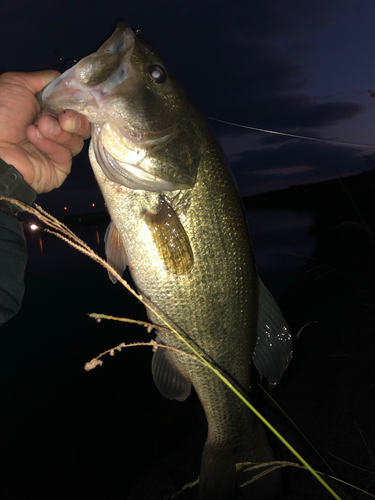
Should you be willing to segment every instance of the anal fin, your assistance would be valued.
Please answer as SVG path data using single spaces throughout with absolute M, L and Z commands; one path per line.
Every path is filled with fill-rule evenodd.
M 161 347 L 158 347 L 152 358 L 152 372 L 155 384 L 162 395 L 169 399 L 183 401 L 190 395 L 191 389 L 191 383 L 184 378 L 170 360 L 165 348 Z

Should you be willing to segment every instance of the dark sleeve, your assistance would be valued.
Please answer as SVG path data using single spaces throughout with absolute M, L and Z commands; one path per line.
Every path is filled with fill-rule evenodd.
M 17 218 L 8 211 L 4 204 L 0 202 L 0 326 L 7 321 L 19 311 L 24 293 L 24 275 L 27 258 L 27 253 L 26 244 L 22 233 L 21 226 Z

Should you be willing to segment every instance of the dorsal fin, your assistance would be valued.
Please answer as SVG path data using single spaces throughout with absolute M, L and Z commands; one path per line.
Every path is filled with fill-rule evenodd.
M 292 347 L 292 338 L 287 324 L 276 301 L 258 275 L 258 315 L 257 338 L 256 344 L 253 356 L 253 360 L 258 371 L 261 377 L 265 376 L 271 385 L 275 386 L 286 369 L 292 357 L 293 352 Z
M 104 238 L 105 246 L 105 251 L 108 263 L 117 271 L 121 277 L 127 266 L 126 252 L 119 233 L 114 222 L 111 221 L 107 228 Z M 113 283 L 117 283 L 117 279 L 109 270 L 108 272 L 109 277 Z

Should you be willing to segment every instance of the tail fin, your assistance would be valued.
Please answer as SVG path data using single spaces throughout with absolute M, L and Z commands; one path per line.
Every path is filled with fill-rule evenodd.
M 214 444 L 211 444 L 207 439 L 202 455 L 201 468 L 199 484 L 199 496 L 200 500 L 227 500 L 231 498 L 235 491 L 236 479 L 236 470 L 234 457 L 232 452 Z
M 279 470 L 274 470 L 249 483 L 253 478 L 267 469 L 256 469 L 248 470 L 247 466 L 242 467 L 236 474 L 236 464 L 250 462 L 271 462 L 275 460 L 264 430 L 259 421 L 256 432 L 252 434 L 252 441 L 247 440 L 241 447 L 234 450 L 211 442 L 208 439 L 203 450 L 199 486 L 199 494 L 200 500 L 229 500 L 235 493 L 236 481 L 244 497 L 259 500 L 271 500 L 282 493 L 281 476 Z
M 269 500 L 275 498 L 281 494 L 283 490 L 280 471 L 277 469 L 271 471 L 254 480 L 255 477 L 274 467 L 272 465 L 257 469 L 249 469 L 252 465 L 246 466 L 246 465 L 237 472 L 237 483 L 240 488 L 242 494 L 246 497 L 259 500 Z M 275 460 L 271 449 L 267 442 L 267 445 L 263 447 L 259 454 L 254 452 L 249 455 L 249 453 L 243 452 L 239 455 L 236 456 L 236 463 L 257 462 L 269 463 Z

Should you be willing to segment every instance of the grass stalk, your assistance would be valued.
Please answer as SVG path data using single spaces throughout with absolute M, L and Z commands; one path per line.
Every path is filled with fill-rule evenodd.
M 69 229 L 63 224 L 35 204 L 35 208 L 24 204 L 17 200 L 9 198 L 3 198 L 8 201 L 15 204 L 40 219 L 44 224 L 52 229 L 46 229 L 46 231 L 51 233 L 65 241 L 71 246 L 75 248 L 91 258 L 113 274 L 122 285 L 154 314 L 165 325 L 167 329 L 174 333 L 179 340 L 183 342 L 192 353 L 199 360 L 221 380 L 228 388 L 234 392 L 237 396 L 263 423 L 284 445 L 322 485 L 336 500 L 341 500 L 337 493 L 326 483 L 319 473 L 314 470 L 307 462 L 284 438 L 255 408 L 220 372 L 214 367 L 192 346 L 149 304 L 145 301 L 141 295 L 137 294 L 123 278 L 104 260 L 95 253 L 86 243 L 81 240 Z M 120 344 L 116 350 L 120 350 L 127 344 Z M 101 360 L 97 359 L 95 366 L 102 364 Z M 111 354 L 116 348 L 105 352 Z M 155 343 L 150 343 L 151 346 L 155 347 Z M 161 345 L 156 344 L 158 349 Z M 142 343 L 134 345 L 144 345 Z

